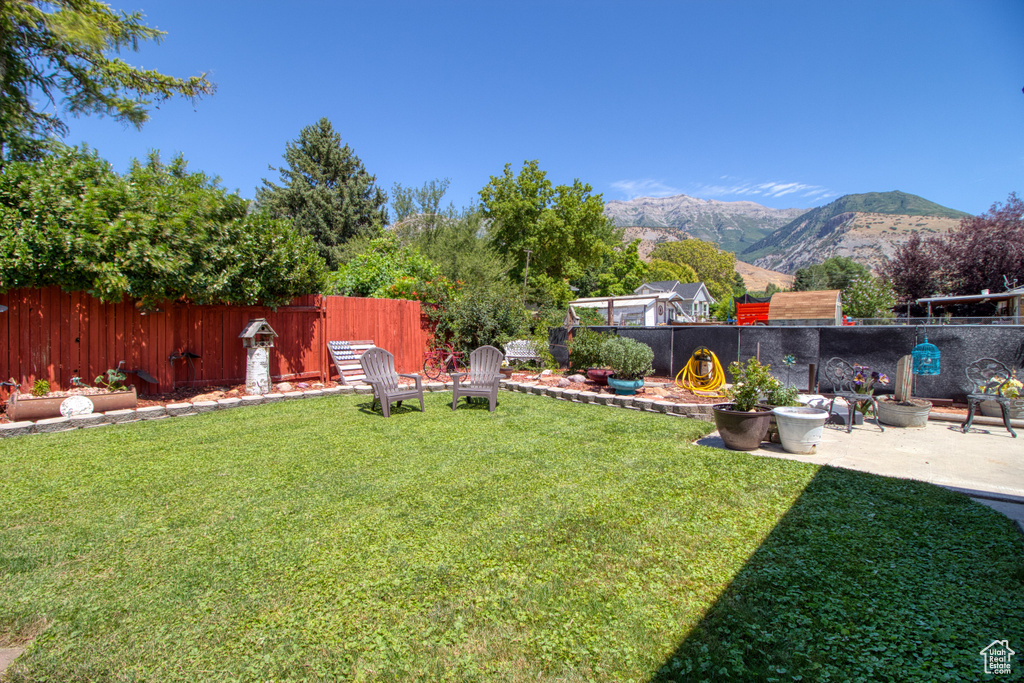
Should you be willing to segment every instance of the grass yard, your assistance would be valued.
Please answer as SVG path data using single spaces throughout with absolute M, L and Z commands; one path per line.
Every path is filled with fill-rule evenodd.
M 387 420 L 370 411 L 367 396 L 335 397 L 0 442 L 0 646 L 35 641 L 5 674 L 8 681 L 277 681 L 293 680 L 622 681 L 717 680 L 813 681 L 982 679 L 980 650 L 997 638 L 1019 651 L 1024 644 L 1024 539 L 1007 519 L 963 497 L 932 486 L 693 446 L 712 426 L 677 418 L 502 392 L 496 414 L 478 406 L 450 412 L 450 394 L 428 394 L 426 413 L 404 407 Z

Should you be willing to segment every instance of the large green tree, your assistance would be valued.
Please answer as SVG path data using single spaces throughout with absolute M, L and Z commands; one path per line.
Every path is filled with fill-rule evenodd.
M 704 283 L 712 297 L 720 301 L 726 300 L 730 297 L 735 279 L 735 267 L 736 259 L 733 253 L 720 250 L 715 244 L 696 239 L 687 239 L 679 241 L 661 243 L 655 247 L 650 254 L 652 260 L 662 260 L 679 265 L 689 266 L 696 273 L 698 280 Z
M 214 92 L 214 87 L 203 75 L 182 79 L 131 66 L 116 56 L 124 49 L 136 51 L 144 41 L 160 41 L 165 33 L 142 24 L 141 13 L 114 12 L 107 4 L 93 0 L 0 0 L 0 165 L 10 160 L 38 158 L 42 141 L 51 136 L 66 134 L 67 125 L 61 114 L 81 115 L 100 114 L 139 127 L 147 120 L 149 106 L 179 95 L 192 99 Z
M 588 267 L 599 264 L 608 246 L 617 246 L 620 240 L 611 220 L 605 216 L 602 194 L 592 194 L 592 187 L 576 179 L 571 185 L 554 186 L 540 167 L 537 160 L 525 162 L 518 176 L 513 173 L 511 164 L 506 164 L 502 176 L 492 176 L 489 183 L 480 191 L 484 217 L 491 222 L 488 231 L 495 248 L 512 262 L 512 278 L 522 281 L 529 249 L 529 272 L 561 281 L 580 277 Z
M 122 178 L 93 152 L 56 145 L 55 151 L 36 162 L 11 162 L 0 176 L 0 290 L 56 285 L 67 291 L 85 291 L 105 301 L 118 301 L 125 295 L 138 299 L 144 308 L 165 300 L 183 300 L 203 304 L 284 304 L 297 295 L 321 292 L 326 282 L 326 269 L 309 238 L 298 235 L 287 222 L 248 213 L 246 200 L 219 187 L 217 181 L 201 173 L 191 173 L 180 156 L 165 165 L 154 152 L 145 163 L 136 162 Z
M 257 208 L 273 217 L 290 219 L 297 230 L 313 238 L 321 255 L 333 270 L 341 263 L 342 245 L 354 237 L 378 237 L 387 221 L 387 195 L 375 185 L 377 178 L 366 171 L 361 160 L 347 144 L 341 145 L 341 138 L 327 118 L 321 118 L 317 123 L 302 128 L 297 139 L 287 143 L 284 158 L 288 166 L 270 169 L 279 171 L 281 185 L 265 180 L 256 197 Z
M 810 291 L 836 289 L 846 290 L 856 278 L 870 277 L 870 269 L 848 257 L 835 256 L 827 259 L 819 264 L 813 264 L 796 270 L 793 291 Z

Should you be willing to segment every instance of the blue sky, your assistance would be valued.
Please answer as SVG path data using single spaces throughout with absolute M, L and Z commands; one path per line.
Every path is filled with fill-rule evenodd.
M 448 200 L 462 207 L 508 162 L 518 171 L 525 159 L 537 159 L 556 185 L 580 178 L 609 200 L 678 194 L 729 201 L 746 199 L 777 208 L 819 206 L 847 193 L 900 190 L 967 212 L 980 213 L 1013 191 L 1024 191 L 1024 6 L 1021 0 L 802 2 L 677 1 L 569 2 L 256 2 L 169 0 L 115 0 L 113 8 L 144 11 L 146 23 L 167 32 L 164 42 L 124 56 L 128 62 L 181 77 L 207 72 L 219 91 L 194 105 L 182 100 L 162 105 L 140 132 L 109 119 L 72 119 L 68 142 L 86 142 L 123 172 L 131 160 L 158 149 L 165 158 L 180 151 L 193 168 L 221 178 L 224 186 L 251 198 L 264 177 L 278 181 L 274 167 L 301 128 L 326 115 L 386 192 L 396 182 L 413 187 L 435 178 L 450 178 Z

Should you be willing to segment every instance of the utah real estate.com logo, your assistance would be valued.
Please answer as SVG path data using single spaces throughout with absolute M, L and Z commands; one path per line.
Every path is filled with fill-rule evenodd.
M 1009 648 L 1008 640 L 995 640 L 979 652 L 984 660 L 984 674 L 1011 674 L 1011 657 L 1016 653 Z

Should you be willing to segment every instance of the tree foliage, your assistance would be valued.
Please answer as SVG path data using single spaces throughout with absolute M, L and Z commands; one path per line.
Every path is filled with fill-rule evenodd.
M 715 244 L 696 239 L 686 239 L 681 241 L 662 243 L 655 247 L 650 254 L 652 260 L 663 260 L 681 266 L 686 265 L 693 269 L 699 281 L 704 283 L 712 297 L 718 300 L 728 299 L 735 279 L 735 267 L 736 259 L 733 253 L 719 250 Z
M 256 197 L 257 208 L 273 217 L 290 219 L 297 230 L 312 237 L 321 255 L 332 269 L 341 263 L 341 245 L 355 237 L 377 237 L 387 222 L 387 195 L 375 185 L 376 177 L 366 171 L 362 162 L 347 144 L 342 145 L 340 137 L 327 118 L 322 118 L 315 124 L 302 128 L 297 140 L 287 142 L 284 156 L 287 166 L 279 169 L 281 186 L 264 179 Z
M 996 292 L 1005 290 L 1007 283 L 1024 285 L 1024 201 L 1011 192 L 1005 204 L 994 203 L 988 212 L 963 219 L 957 228 L 946 235 L 922 239 L 916 234 L 901 247 L 883 269 L 885 276 L 891 280 L 901 300 L 909 301 L 940 293 L 958 295 L 977 294 L 986 289 Z
M 521 291 L 513 286 L 470 289 L 451 301 L 445 308 L 434 330 L 435 340 L 446 340 L 462 351 L 469 351 L 483 345 L 490 345 L 500 348 L 503 343 L 526 336 L 529 332 L 529 314 L 523 305 Z
M 837 289 L 845 291 L 857 277 L 870 277 L 870 270 L 863 265 L 847 257 L 833 256 L 819 264 L 815 264 L 796 270 L 793 291 L 811 291 Z
M 661 259 L 653 259 L 647 264 L 648 272 L 647 276 L 648 280 L 653 282 L 662 281 L 678 281 L 682 283 L 694 283 L 700 281 L 694 269 L 686 264 L 679 264 Z
M 194 100 L 203 95 L 213 93 L 215 87 L 202 75 L 185 79 L 174 78 L 155 71 L 133 67 L 115 56 L 125 49 L 137 51 L 142 41 L 161 41 L 164 33 L 143 24 L 141 13 L 116 12 L 104 3 L 93 0 L 6 0 L 0 3 L 0 164 L 10 160 L 38 158 L 42 151 L 41 144 L 49 135 L 65 135 L 68 126 L 59 113 L 78 115 L 100 114 L 139 127 L 148 119 L 148 106 L 180 95 Z
M 203 304 L 227 303 L 280 305 L 301 294 L 319 293 L 325 284 L 326 270 L 310 239 L 298 235 L 286 222 L 247 213 L 247 201 L 220 188 L 217 180 L 200 173 L 190 173 L 182 156 L 165 165 L 154 152 L 145 163 L 135 162 L 126 176 L 118 176 L 94 151 L 59 146 L 37 163 L 13 162 L 0 175 L 0 286 L 4 289 L 56 285 L 67 291 L 85 291 L 105 301 L 118 301 L 125 295 L 139 299 L 145 308 L 165 300 L 183 300 Z
M 940 287 L 938 277 L 941 261 L 932 244 L 922 239 L 919 233 L 913 232 L 909 239 L 897 248 L 894 257 L 883 266 L 882 271 L 884 277 L 891 283 L 901 302 L 913 302 L 920 298 L 924 298 L 937 293 Z
M 860 318 L 894 318 L 894 308 L 897 303 L 897 297 L 891 283 L 883 278 L 866 275 L 861 275 L 854 278 L 842 293 L 843 311 L 845 315 Z
M 382 298 L 406 298 L 389 296 L 393 286 L 402 278 L 411 278 L 415 281 L 427 282 L 441 277 L 440 268 L 425 257 L 414 247 L 402 247 L 394 233 L 390 233 L 370 241 L 366 250 L 339 267 L 330 277 L 329 293 L 346 296 Z
M 510 260 L 512 280 L 522 281 L 527 259 L 526 250 L 530 250 L 530 271 L 558 280 L 578 278 L 589 267 L 599 263 L 606 247 L 617 245 L 619 238 L 611 220 L 605 216 L 602 196 L 591 194 L 592 186 L 575 179 L 571 185 L 553 186 L 535 160 L 525 162 L 518 176 L 513 175 L 511 164 L 506 164 L 502 176 L 492 176 L 489 183 L 480 191 L 484 217 L 490 221 L 489 233 L 495 249 Z

